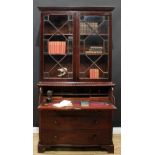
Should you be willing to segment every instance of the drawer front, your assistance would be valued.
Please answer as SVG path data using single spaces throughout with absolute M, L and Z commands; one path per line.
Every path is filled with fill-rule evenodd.
M 41 123 L 41 128 L 44 129 L 54 129 L 58 130 L 71 129 L 100 129 L 111 128 L 111 121 L 109 120 L 110 116 L 106 114 L 101 116 L 94 115 L 96 116 L 83 116 L 79 115 L 74 116 L 73 114 L 72 116 L 66 115 L 62 115 L 64 116 L 59 115 L 45 114 L 46 115 L 42 116 Z
M 82 131 L 84 130 L 67 131 L 59 131 L 52 130 L 54 131 L 48 132 L 48 131 L 41 134 L 40 143 L 46 145 L 61 145 L 65 144 L 72 145 L 95 145 L 110 144 L 112 141 L 111 136 L 108 131 L 104 130 L 88 130 Z

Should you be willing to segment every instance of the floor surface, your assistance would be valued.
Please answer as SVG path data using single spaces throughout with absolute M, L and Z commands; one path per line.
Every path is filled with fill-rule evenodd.
M 115 152 L 114 150 L 115 153 L 114 154 L 108 153 L 105 151 L 78 151 L 80 150 L 76 151 L 65 151 L 67 150 L 63 151 L 65 150 L 61 151 L 63 150 L 50 151 L 46 151 L 43 153 L 38 153 L 37 150 L 38 139 L 39 137 L 37 136 L 40 136 L 36 133 L 34 133 L 33 136 L 33 155 L 120 155 L 121 153 L 121 135 L 119 134 L 115 134 L 113 137 L 114 148 Z

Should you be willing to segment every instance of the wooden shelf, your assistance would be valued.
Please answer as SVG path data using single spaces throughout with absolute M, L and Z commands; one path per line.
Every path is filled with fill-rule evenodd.
M 110 55 L 108 53 L 98 54 L 88 54 L 81 52 L 80 55 L 83 56 L 87 55 L 90 56 L 100 56 L 101 55 L 106 56 Z M 56 56 L 61 55 L 59 56 L 63 55 L 62 56 L 66 55 L 71 56 L 73 55 L 73 53 L 59 54 L 49 54 L 46 52 L 44 52 L 44 55 L 49 55 Z
M 40 11 L 55 11 L 53 10 L 60 11 L 93 11 L 91 10 L 96 11 L 109 11 L 110 12 L 114 10 L 114 7 L 38 7 Z
M 64 36 L 62 35 L 68 36 L 72 36 L 74 34 L 70 33 L 65 33 L 59 34 L 49 33 L 45 33 L 43 34 L 44 36 L 48 35 L 53 36 L 51 35 L 56 36 Z
M 67 55 L 68 56 L 72 56 L 73 54 L 72 53 L 60 54 L 49 54 L 45 52 L 44 51 L 44 55 L 51 56 L 49 55 L 54 56 L 63 56 Z
M 83 86 L 81 87 L 85 86 L 90 87 L 95 87 L 99 86 L 103 87 L 101 86 L 108 87 L 114 86 L 116 85 L 112 82 L 42 82 L 44 81 L 40 82 L 36 85 L 41 86 L 56 86 L 60 87 L 58 86 L 63 87 L 72 87 L 76 86 L 80 87 Z
M 97 35 L 104 36 L 108 36 L 110 34 L 97 33 L 93 34 L 95 33 L 91 34 L 86 34 L 80 33 L 80 36 L 93 36 L 91 35 L 96 36 Z
M 104 55 L 102 56 L 106 55 L 104 56 L 110 55 L 108 53 L 104 53 L 100 54 L 95 53 L 91 54 L 92 53 L 89 54 L 81 52 L 80 53 L 81 57 L 83 55 L 96 56 Z
M 57 36 L 55 35 L 60 36 L 64 35 L 68 36 L 72 36 L 74 34 L 72 33 L 65 33 L 59 34 L 49 33 L 45 33 L 42 35 L 46 36 L 44 35 L 53 35 Z M 80 36 L 93 36 L 91 35 L 95 36 L 97 35 L 104 36 L 108 36 L 110 34 L 101 34 L 97 33 L 95 34 L 80 34 Z
M 75 94 L 71 93 L 55 93 L 52 95 L 57 96 L 96 96 L 94 97 L 99 96 L 106 96 L 109 94 L 100 94 L 98 93 L 99 94 L 93 93 L 89 94 L 91 93 L 76 93 L 78 94 L 74 93 Z

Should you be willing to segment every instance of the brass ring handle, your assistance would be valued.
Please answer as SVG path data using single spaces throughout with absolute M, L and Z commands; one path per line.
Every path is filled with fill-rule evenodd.
M 98 121 L 96 120 L 93 121 L 95 122 L 93 123 L 98 124 Z
M 96 140 L 97 136 L 96 134 L 93 134 L 92 138 L 95 140 Z
M 58 124 L 58 123 L 55 119 L 54 124 Z
M 54 138 L 55 139 L 57 139 L 59 137 L 55 135 Z

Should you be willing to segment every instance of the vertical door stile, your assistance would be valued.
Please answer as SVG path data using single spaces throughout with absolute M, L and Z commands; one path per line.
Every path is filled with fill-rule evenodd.
M 44 27 L 43 16 L 44 16 L 42 12 L 40 18 L 40 68 L 39 66 L 40 70 L 40 81 L 43 80 L 43 73 L 44 63 L 43 60 L 44 62 L 43 57 L 43 31 Z
M 73 37 L 73 67 L 74 71 L 73 78 L 74 81 L 78 81 L 79 77 L 79 12 L 74 12 L 73 17 L 74 21 L 73 24 L 74 22 L 73 34 L 74 32 Z
M 112 14 L 110 14 L 109 17 L 109 58 L 108 56 L 109 64 L 109 79 L 111 82 L 112 78 Z

